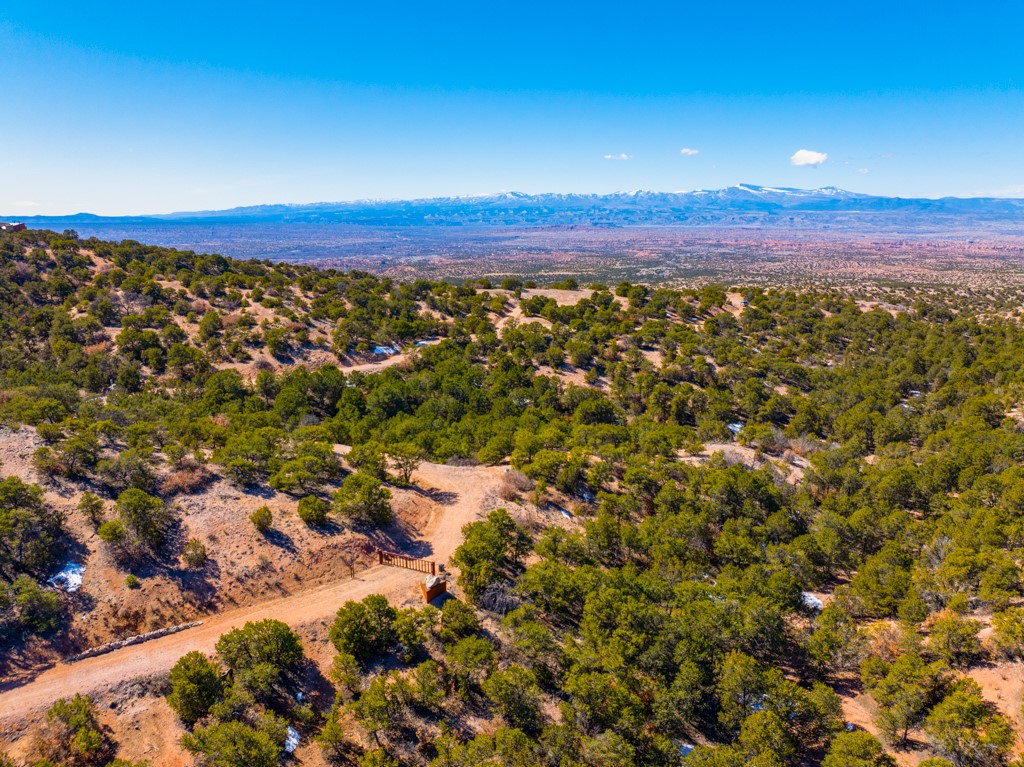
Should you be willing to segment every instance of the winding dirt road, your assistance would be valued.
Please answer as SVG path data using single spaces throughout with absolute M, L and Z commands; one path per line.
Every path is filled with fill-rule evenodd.
M 58 698 L 76 693 L 86 694 L 106 689 L 120 683 L 167 672 L 181 656 L 190 651 L 212 652 L 217 639 L 224 633 L 249 621 L 273 618 L 295 625 L 331 617 L 345 601 L 361 599 L 369 594 L 382 593 L 399 604 L 415 595 L 417 580 L 423 576 L 413 571 L 384 566 L 375 566 L 361 572 L 356 577 L 316 587 L 302 593 L 211 616 L 201 626 L 74 663 L 55 665 L 26 684 L 0 692 L 0 720 L 48 707 Z M 445 563 L 461 541 L 461 528 L 480 517 L 486 498 L 497 486 L 503 470 L 497 467 L 456 467 L 423 463 L 413 476 L 419 486 L 434 488 L 447 494 L 447 503 L 437 507 L 426 527 L 412 543 L 417 545 L 417 556 Z M 421 553 L 425 543 L 429 553 Z

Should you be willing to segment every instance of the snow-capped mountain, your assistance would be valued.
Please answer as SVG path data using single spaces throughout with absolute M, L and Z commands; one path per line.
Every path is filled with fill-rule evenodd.
M 681 192 L 633 191 L 606 195 L 504 192 L 496 194 L 392 201 L 374 200 L 248 206 L 218 211 L 185 212 L 132 218 L 107 218 L 81 214 L 65 217 L 34 217 L 26 221 L 40 225 L 83 222 L 111 222 L 326 223 L 385 226 L 655 226 L 674 225 L 703 226 L 766 225 L 811 228 L 839 226 L 843 228 L 911 226 L 917 228 L 941 225 L 945 228 L 976 224 L 1024 225 L 1024 199 L 986 198 L 899 198 L 860 194 L 829 186 L 811 190 L 743 184 L 722 189 Z

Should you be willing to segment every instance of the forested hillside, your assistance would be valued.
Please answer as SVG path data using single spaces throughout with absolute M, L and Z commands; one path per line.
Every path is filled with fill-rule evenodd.
M 1019 563 L 1024 539 L 1024 333 L 1017 317 L 952 293 L 923 290 L 880 308 L 869 297 L 821 291 L 561 285 L 406 283 L 341 272 L 27 231 L 0 235 L 0 459 L 0 638 L 6 682 L 26 681 L 40 662 L 125 633 L 89 620 L 135 592 L 167 599 L 165 613 L 135 631 L 180 623 L 220 609 L 216 563 L 243 534 L 250 543 L 288 531 L 291 560 L 337 536 L 357 536 L 363 552 L 337 565 L 338 577 L 416 509 L 421 465 L 502 466 L 501 507 L 481 510 L 451 560 L 455 600 L 413 608 L 374 596 L 342 605 L 326 636 L 267 620 L 224 634 L 213 656 L 190 652 L 143 697 L 181 731 L 175 753 L 139 754 L 116 716 L 70 690 L 30 732 L 1 733 L 17 764 L 107 765 L 118 756 L 159 764 L 274 765 L 287 758 L 310 764 L 549 767 L 867 765 L 997 767 L 1020 755 L 1024 595 Z M 118 574 L 71 594 L 48 583 L 69 560 Z M 218 536 L 205 536 L 196 504 L 235 487 Z M 304 746 L 285 756 L 293 732 Z

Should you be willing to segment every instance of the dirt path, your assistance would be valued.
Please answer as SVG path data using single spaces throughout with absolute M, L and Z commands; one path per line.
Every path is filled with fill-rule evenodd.
M 316 587 L 303 593 L 212 616 L 201 626 L 148 642 L 70 664 L 57 664 L 27 684 L 0 692 L 0 719 L 23 717 L 27 712 L 48 707 L 58 698 L 78 692 L 85 694 L 105 689 L 122 682 L 167 672 L 182 655 L 193 650 L 211 653 L 220 635 L 249 621 L 273 618 L 295 625 L 331 617 L 346 600 L 358 600 L 372 593 L 383 593 L 397 605 L 417 597 L 416 584 L 421 575 L 409 570 L 378 566 L 361 572 L 356 577 Z M 412 477 L 418 486 L 442 493 L 438 509 L 413 542 L 419 557 L 446 562 L 461 541 L 461 527 L 481 516 L 489 495 L 493 494 L 503 472 L 500 467 L 454 467 L 424 463 Z
M 338 367 L 345 373 L 360 372 L 368 374 L 381 371 L 387 368 L 407 362 L 411 353 L 401 353 L 374 361 Z
M 374 361 L 352 365 L 343 365 L 339 366 L 342 372 L 348 373 L 356 371 L 367 373 L 373 373 L 400 364 L 408 362 L 413 354 L 423 347 L 417 346 L 416 348 Z M 421 342 L 422 346 L 430 346 L 439 343 L 444 339 L 434 338 Z

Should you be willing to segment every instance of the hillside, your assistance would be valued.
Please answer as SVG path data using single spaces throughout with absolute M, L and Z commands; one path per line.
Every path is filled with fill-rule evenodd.
M 30 230 L 0 236 L 0 746 L 19 764 L 123 765 L 115 757 L 151 766 L 360 763 L 361 767 L 507 765 L 759 767 L 866 765 L 1008 765 L 1021 754 L 1024 629 L 1021 528 L 1024 446 L 1024 329 L 1009 297 L 933 287 L 848 290 L 554 284 L 415 282 Z M 414 572 L 375 565 L 378 548 L 444 564 L 451 598 L 423 606 Z M 177 633 L 76 662 L 76 653 L 139 633 L 194 623 Z M 54 578 L 69 565 L 82 567 L 80 588 Z

